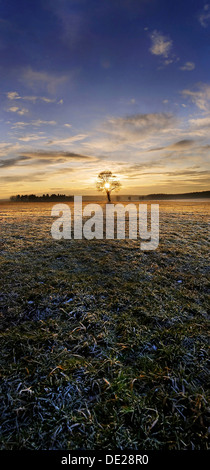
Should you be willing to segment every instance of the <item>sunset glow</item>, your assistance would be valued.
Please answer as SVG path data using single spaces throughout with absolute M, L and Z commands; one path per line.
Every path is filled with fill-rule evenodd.
M 13 0 L 0 5 L 1 58 L 0 162 L 1 172 L 0 198 L 9 198 L 12 194 L 49 193 L 84 194 L 97 194 L 93 183 L 99 172 L 107 168 L 121 177 L 123 194 L 172 193 L 209 190 L 210 114 L 209 37 L 210 22 L 209 17 L 210 6 L 199 0 L 195 2 L 188 0 L 179 4 L 161 0 L 132 0 L 99 2 L 95 0 L 71 1 L 66 0 L 33 2 L 33 7 L 25 0 L 20 3 Z

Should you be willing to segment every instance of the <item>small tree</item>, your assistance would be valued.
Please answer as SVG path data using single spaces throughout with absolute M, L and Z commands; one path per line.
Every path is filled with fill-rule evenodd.
M 121 184 L 115 175 L 113 175 L 111 171 L 102 171 L 98 176 L 96 186 L 98 191 L 105 192 L 106 192 L 108 202 L 111 202 L 111 192 L 113 191 L 117 191 L 121 188 Z

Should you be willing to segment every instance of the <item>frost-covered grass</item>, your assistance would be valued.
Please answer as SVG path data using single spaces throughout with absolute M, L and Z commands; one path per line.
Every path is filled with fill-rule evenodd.
M 1 385 L 0 392 L 1 414 L 1 449 L 160 449 L 207 449 L 208 371 L 207 367 L 209 286 L 208 203 L 162 201 L 160 207 L 160 245 L 156 251 L 142 252 L 139 248 L 139 241 L 127 240 L 78 240 L 54 241 L 50 235 L 51 219 L 50 214 L 51 204 L 19 204 L 1 205 L 0 261 L 1 283 L 0 297 L 1 359 Z

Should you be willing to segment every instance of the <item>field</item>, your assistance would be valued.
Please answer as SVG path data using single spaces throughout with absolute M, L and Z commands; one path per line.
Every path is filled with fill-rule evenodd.
M 1 449 L 131 449 L 158 450 L 207 449 L 208 431 L 208 383 L 207 355 L 208 349 L 209 261 L 209 202 L 194 201 L 160 201 L 160 245 L 155 251 L 140 251 L 139 240 L 53 240 L 50 233 L 52 221 L 51 213 L 52 203 L 1 204 L 0 261 L 1 285 L 0 291 L 1 383 L 0 391 L 1 415 Z

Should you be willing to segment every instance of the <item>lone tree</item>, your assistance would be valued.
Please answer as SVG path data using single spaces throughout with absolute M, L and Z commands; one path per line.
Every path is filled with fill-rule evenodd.
M 117 191 L 121 188 L 121 184 L 115 175 L 113 175 L 111 171 L 103 171 L 99 173 L 97 180 L 96 186 L 98 191 L 105 192 L 107 196 L 108 202 L 111 202 L 111 197 L 110 195 L 112 191 Z

